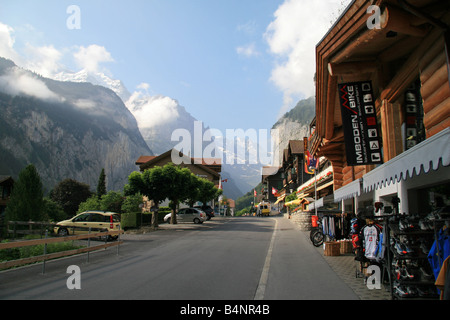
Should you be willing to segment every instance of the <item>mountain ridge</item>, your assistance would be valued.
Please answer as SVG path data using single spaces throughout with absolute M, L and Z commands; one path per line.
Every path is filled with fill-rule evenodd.
M 102 168 L 106 171 L 108 189 L 122 189 L 130 173 L 136 170 L 135 161 L 141 154 L 153 154 L 143 139 L 137 126 L 136 120 L 115 92 L 105 87 L 86 83 L 64 82 L 46 78 L 16 66 L 11 60 L 0 58 L 0 109 L 2 113 L 0 129 L 0 172 L 16 177 L 21 169 L 31 162 L 39 171 L 45 187 L 49 191 L 56 183 L 68 177 L 89 184 L 94 191 Z

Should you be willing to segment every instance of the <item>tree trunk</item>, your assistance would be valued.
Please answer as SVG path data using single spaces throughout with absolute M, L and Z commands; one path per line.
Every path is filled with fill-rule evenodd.
M 152 220 L 151 225 L 152 223 L 152 228 L 153 230 L 157 230 L 159 226 L 158 224 L 159 208 L 159 202 L 155 202 L 155 209 L 152 213 Z
M 177 206 L 176 201 L 173 201 L 172 199 L 173 204 L 171 206 L 171 216 L 170 223 L 173 224 L 177 224 L 177 215 L 176 217 L 177 209 L 176 211 Z

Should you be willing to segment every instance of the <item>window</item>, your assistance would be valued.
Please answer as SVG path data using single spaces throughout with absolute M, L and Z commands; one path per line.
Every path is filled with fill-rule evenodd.
M 423 122 L 423 106 L 422 99 L 420 91 L 420 80 L 417 80 L 409 86 L 405 93 L 404 101 L 405 123 L 405 151 L 413 147 L 417 144 L 425 140 L 425 130 Z
M 91 218 L 90 221 L 93 222 L 108 222 L 107 218 L 109 218 L 109 217 L 99 214 L 91 214 Z
M 89 219 L 90 214 L 88 213 L 84 213 L 86 214 L 83 214 L 73 219 L 75 220 L 72 221 L 77 222 L 88 221 Z

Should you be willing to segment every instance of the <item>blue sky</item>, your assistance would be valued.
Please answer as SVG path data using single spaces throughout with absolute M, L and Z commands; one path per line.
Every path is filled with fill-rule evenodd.
M 0 55 L 14 60 L 19 65 L 49 76 L 63 69 L 75 71 L 88 67 L 108 74 L 115 79 L 121 79 L 129 91 L 141 90 L 143 82 L 149 95 L 164 95 L 174 99 L 196 118 L 211 127 L 224 131 L 228 129 L 270 129 L 280 115 L 294 107 L 298 100 L 314 95 L 314 47 L 330 27 L 333 21 L 349 1 L 335 0 L 116 0 L 63 1 L 59 0 L 0 0 Z M 65 23 L 70 16 L 66 11 L 71 4 L 80 7 L 80 29 L 70 30 Z

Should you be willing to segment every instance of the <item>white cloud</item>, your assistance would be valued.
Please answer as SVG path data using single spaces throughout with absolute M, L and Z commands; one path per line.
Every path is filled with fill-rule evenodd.
M 137 89 L 145 90 L 147 93 L 150 88 L 150 85 L 148 83 L 144 82 L 140 84 L 137 87 Z
M 248 57 L 257 56 L 261 53 L 258 52 L 254 43 L 252 43 L 247 45 L 238 47 L 236 48 L 236 52 L 240 55 L 241 55 Z
M 78 51 L 73 55 L 78 66 L 90 72 L 100 72 L 99 65 L 106 62 L 115 62 L 111 55 L 106 49 L 105 47 L 94 44 L 87 47 L 80 46 Z
M 159 95 L 151 96 L 136 90 L 125 104 L 130 111 L 135 117 L 139 127 L 141 130 L 163 125 L 179 117 L 178 109 L 179 105 L 177 101 L 169 97 Z
M 59 62 L 63 55 L 60 51 L 56 49 L 53 45 L 49 46 L 35 47 L 27 44 L 26 50 L 27 54 L 30 58 L 28 62 L 25 66 L 28 69 L 40 74 L 45 77 L 52 78 L 59 72 L 61 71 L 63 67 Z
M 23 56 L 18 53 L 14 48 L 15 41 L 13 28 L 0 22 L 0 56 L 12 60 L 17 65 L 21 67 L 35 72 L 47 77 L 51 77 L 61 69 L 59 62 L 63 54 L 53 46 L 49 46 L 35 47 L 30 44 L 26 44 Z M 27 24 L 27 28 L 31 33 L 35 33 L 34 29 Z
M 238 30 L 236 31 L 242 32 L 248 35 L 253 35 L 256 33 L 257 27 L 257 23 L 253 20 L 251 20 L 244 24 L 239 24 L 236 29 Z
M 315 47 L 330 28 L 332 24 L 331 20 L 337 18 L 337 12 L 344 9 L 351 0 L 286 0 L 277 10 L 274 14 L 274 19 L 267 28 L 265 36 L 271 52 L 277 57 L 271 76 L 271 81 L 284 93 L 284 103 L 279 113 L 282 114 L 292 108 L 299 99 L 315 95 L 314 74 L 316 69 L 315 60 Z
M 19 56 L 13 47 L 14 47 L 15 40 L 13 36 L 14 30 L 13 28 L 0 22 L 0 56 L 14 61 L 19 59 Z
M 63 101 L 63 99 L 56 94 L 47 87 L 45 83 L 30 73 L 17 67 L 11 69 L 5 74 L 0 77 L 0 91 L 1 91 L 14 96 L 21 95 L 26 95 L 35 97 L 44 100 L 48 100 L 57 102 Z
M 79 99 L 75 101 L 74 102 L 73 104 L 79 108 L 85 110 L 95 110 L 97 107 L 97 103 L 89 99 Z

